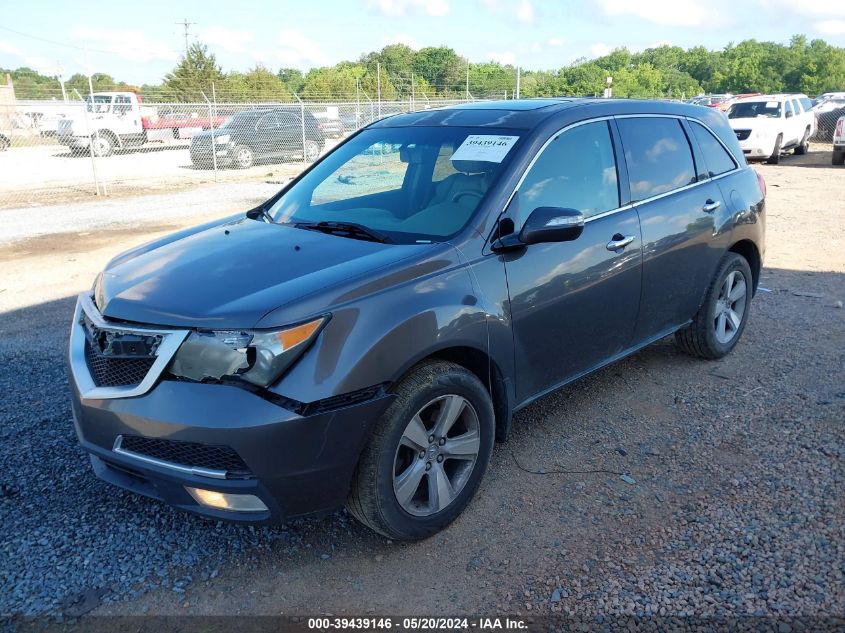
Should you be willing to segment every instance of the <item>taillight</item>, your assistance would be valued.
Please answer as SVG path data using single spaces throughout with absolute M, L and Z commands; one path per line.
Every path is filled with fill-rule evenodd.
M 843 136 L 843 124 L 845 123 L 845 119 L 841 118 L 837 121 L 837 122 L 834 134 L 835 137 L 840 138 Z
M 762 193 L 765 199 L 767 191 L 765 179 L 760 173 L 755 171 L 756 177 L 757 175 L 758 184 Z

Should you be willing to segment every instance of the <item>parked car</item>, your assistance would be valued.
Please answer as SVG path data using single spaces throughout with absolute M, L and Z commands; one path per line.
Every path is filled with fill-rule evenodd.
M 833 145 L 832 162 L 833 165 L 841 165 L 845 164 L 845 116 L 843 116 L 838 119 L 832 138 Z
M 238 168 L 247 168 L 259 161 L 304 156 L 309 163 L 317 159 L 324 147 L 325 139 L 316 118 L 306 110 L 304 127 L 299 110 L 287 108 L 257 108 L 235 114 L 218 128 L 195 135 L 191 140 L 190 153 L 193 166 L 201 168 L 210 168 L 215 160 L 211 153 L 213 140 L 217 166 L 232 166 Z
M 321 115 L 315 115 L 318 127 L 325 138 L 341 138 L 345 132 L 343 123 L 339 117 L 331 117 L 325 114 Z
M 730 94 L 713 94 L 711 95 L 699 95 L 692 100 L 692 104 L 723 110 L 728 102 L 734 97 Z
M 805 95 L 799 94 L 780 95 L 766 95 L 738 100 L 730 106 L 727 115 L 731 126 L 747 159 L 764 159 L 770 164 L 778 164 L 782 152 L 791 149 L 797 154 L 804 154 L 808 151 L 810 138 L 814 135 L 816 128 L 816 120 L 811 108 L 810 100 Z
M 816 138 L 821 141 L 828 141 L 832 140 L 834 129 L 839 118 L 845 114 L 845 99 L 831 98 L 816 106 L 813 110 L 816 118 L 817 131 Z
M 267 201 L 244 214 L 179 232 L 118 255 L 78 299 L 68 348 L 75 431 L 99 478 L 211 518 L 245 522 L 271 522 L 343 506 L 373 530 L 394 539 L 420 539 L 446 527 L 470 502 L 488 465 L 494 441 L 507 439 L 514 413 L 545 394 L 673 333 L 682 350 L 703 358 L 722 358 L 736 346 L 747 323 L 764 256 L 765 193 L 763 180 L 749 167 L 725 116 L 712 109 L 654 101 L 541 99 L 474 103 L 387 118 L 351 136 Z M 393 153 L 372 152 L 377 146 L 399 146 Z

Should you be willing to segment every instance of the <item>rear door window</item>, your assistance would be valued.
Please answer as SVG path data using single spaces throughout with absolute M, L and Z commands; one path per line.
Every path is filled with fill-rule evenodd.
M 660 117 L 636 117 L 617 119 L 629 175 L 632 200 L 638 201 L 677 189 L 691 184 L 696 181 L 694 160 L 689 142 L 680 121 L 674 118 Z
M 704 173 L 712 177 L 728 172 L 736 168 L 736 163 L 730 154 L 711 132 L 698 122 L 691 121 L 690 126 L 692 130 L 701 151 L 705 164 L 699 166 L 699 173 Z

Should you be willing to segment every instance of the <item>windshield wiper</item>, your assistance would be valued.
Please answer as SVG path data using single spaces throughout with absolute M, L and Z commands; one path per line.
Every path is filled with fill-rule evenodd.
M 300 222 L 292 223 L 294 227 L 310 230 L 356 239 L 360 239 L 382 243 L 396 243 L 392 239 L 380 232 L 357 223 L 333 221 L 323 221 L 314 223 Z

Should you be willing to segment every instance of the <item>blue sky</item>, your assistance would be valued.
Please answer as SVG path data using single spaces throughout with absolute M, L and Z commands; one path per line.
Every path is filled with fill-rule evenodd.
M 184 29 L 175 23 L 185 19 L 196 24 L 190 27 L 191 38 L 207 42 L 225 70 L 245 70 L 259 62 L 274 70 L 281 66 L 308 68 L 353 58 L 392 42 L 404 42 L 415 48 L 446 44 L 475 63 L 492 59 L 533 69 L 559 68 L 578 58 L 598 56 L 619 45 L 637 50 L 665 42 L 686 47 L 701 44 L 713 49 L 747 38 L 786 42 L 795 32 L 845 47 L 845 2 L 815 2 L 811 0 L 566 0 L 292 0 L 112 1 L 17 0 L 5 4 L 0 29 L 0 67 L 29 66 L 52 75 L 60 65 L 65 76 L 86 69 L 85 45 L 89 47 L 90 67 L 133 84 L 157 83 L 175 64 L 184 48 Z

